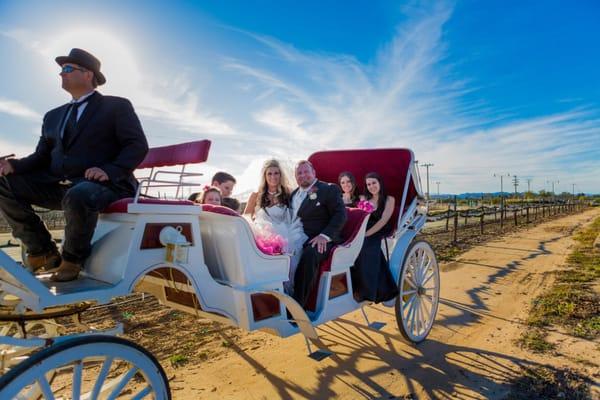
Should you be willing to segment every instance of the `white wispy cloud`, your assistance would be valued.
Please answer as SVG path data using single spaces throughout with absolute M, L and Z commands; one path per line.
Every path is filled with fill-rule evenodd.
M 71 28 L 55 35 L 45 35 L 24 29 L 16 29 L 0 32 L 2 36 L 9 38 L 47 59 L 49 67 L 56 68 L 53 60 L 56 55 L 66 53 L 75 36 L 81 46 L 93 52 L 103 63 L 102 70 L 108 78 L 106 85 L 99 88 L 100 90 L 123 95 L 133 100 L 137 111 L 144 119 L 167 125 L 183 131 L 214 136 L 230 135 L 234 132 L 227 122 L 218 116 L 202 110 L 207 108 L 201 102 L 195 87 L 191 84 L 194 80 L 189 71 L 185 71 L 174 74 L 167 74 L 160 80 L 139 67 L 138 62 L 132 55 L 131 49 L 111 34 L 93 26 Z M 39 119 L 39 115 L 29 112 L 26 105 L 6 101 L 0 104 L 0 112 L 12 112 L 16 115 Z
M 466 94 L 476 94 L 478 88 L 467 80 L 457 80 L 451 66 L 444 66 L 445 49 L 443 26 L 451 17 L 451 8 L 437 7 L 414 18 L 399 28 L 395 37 L 381 49 L 373 63 L 364 64 L 349 56 L 306 52 L 272 38 L 249 34 L 267 50 L 274 62 L 267 66 L 248 60 L 229 60 L 224 67 L 245 77 L 244 83 L 255 95 L 252 116 L 254 123 L 271 134 L 271 148 L 287 148 L 293 157 L 304 157 L 315 151 L 330 148 L 384 147 L 411 147 L 418 159 L 435 163 L 432 171 L 434 178 L 443 182 L 447 192 L 498 190 L 492 173 L 505 171 L 530 178 L 539 186 L 547 180 L 564 179 L 590 191 L 600 191 L 600 153 L 597 145 L 600 141 L 600 110 L 593 108 L 577 108 L 558 113 L 517 120 L 511 111 L 493 109 L 483 101 L 465 101 Z
M 41 115 L 26 105 L 18 101 L 8 99 L 0 97 L 0 112 L 14 116 L 20 118 L 31 120 L 41 120 Z
M 273 38 L 231 28 L 229 34 L 244 38 L 253 48 L 237 53 L 235 48 L 222 48 L 220 53 L 198 65 L 176 68 L 177 72 L 141 70 L 126 49 L 113 46 L 111 52 L 120 51 L 127 62 L 110 71 L 111 64 L 105 65 L 112 78 L 107 85 L 107 92 L 115 91 L 132 99 L 151 138 L 159 138 L 164 143 L 206 137 L 213 139 L 209 169 L 225 169 L 242 178 L 238 187 L 244 191 L 253 186 L 263 158 L 299 159 L 319 150 L 336 148 L 411 147 L 420 161 L 434 162 L 431 172 L 432 182 L 441 181 L 442 192 L 495 191 L 499 186 L 492 174 L 508 172 L 533 179 L 534 190 L 542 189 L 546 181 L 560 180 L 561 184 L 577 183 L 579 190 L 600 192 L 600 156 L 597 144 L 600 140 L 600 111 L 593 106 L 581 107 L 580 99 L 557 100 L 565 107 L 562 112 L 525 118 L 519 117 L 518 110 L 495 109 L 488 100 L 477 96 L 480 84 L 459 73 L 458 66 L 448 65 L 444 27 L 452 17 L 452 7 L 439 2 L 430 7 L 407 8 L 407 18 L 367 64 L 349 55 L 306 51 Z M 52 45 L 24 31 L 14 30 L 4 35 L 25 43 L 35 51 L 48 53 Z

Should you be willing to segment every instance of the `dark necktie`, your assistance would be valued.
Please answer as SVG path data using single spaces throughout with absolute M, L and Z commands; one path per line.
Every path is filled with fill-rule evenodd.
M 83 102 L 71 104 L 69 112 L 68 120 L 67 121 L 63 133 L 63 143 L 68 143 L 70 138 L 76 133 L 77 127 L 77 118 L 78 110 L 81 105 L 87 103 L 84 100 Z

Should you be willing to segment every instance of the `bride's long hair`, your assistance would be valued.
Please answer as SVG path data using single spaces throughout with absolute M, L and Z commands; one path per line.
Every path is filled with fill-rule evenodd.
M 266 175 L 268 168 L 274 167 L 278 169 L 280 173 L 280 186 L 278 189 L 279 204 L 283 204 L 289 207 L 290 205 L 290 189 L 287 177 L 282 168 L 279 161 L 274 159 L 271 159 L 264 162 L 261 172 L 261 181 L 258 190 L 258 194 L 257 209 L 271 206 L 268 195 L 268 185 L 266 179 Z

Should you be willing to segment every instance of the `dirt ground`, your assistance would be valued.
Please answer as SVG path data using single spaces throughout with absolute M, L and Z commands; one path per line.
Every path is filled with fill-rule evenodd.
M 296 399 L 456 399 L 505 398 L 511 390 L 510 382 L 522 375 L 522 368 L 534 368 L 541 365 L 575 371 L 591 378 L 594 396 L 600 398 L 600 342 L 575 338 L 555 329 L 548 338 L 559 347 L 551 354 L 533 354 L 516 346 L 515 341 L 527 327 L 523 322 L 533 299 L 552 283 L 552 272 L 562 267 L 573 243 L 571 236 L 574 230 L 587 224 L 600 215 L 599 208 L 537 225 L 473 247 L 453 261 L 441 264 L 441 302 L 434 328 L 426 341 L 416 346 L 405 342 L 397 329 L 393 309 L 377 305 L 366 308 L 369 319 L 387 324 L 379 331 L 367 328 L 360 312 L 349 314 L 316 329 L 322 339 L 335 354 L 319 363 L 308 357 L 303 338 L 299 335 L 283 339 L 260 332 L 247 333 L 160 307 L 152 301 L 135 301 L 90 312 L 83 319 L 100 326 L 114 319 L 125 321 L 127 336 L 151 350 L 159 359 L 167 372 L 174 399 Z
M 514 342 L 526 327 L 523 323 L 532 299 L 553 281 L 551 272 L 562 266 L 573 242 L 571 238 L 573 231 L 600 216 L 600 208 L 561 218 L 473 247 L 453 262 L 441 264 L 441 303 L 434 328 L 426 341 L 416 346 L 406 343 L 398 331 L 392 309 L 376 306 L 366 308 L 369 319 L 387 324 L 379 331 L 367 328 L 360 312 L 352 313 L 318 328 L 320 336 L 335 354 L 320 362 L 308 358 L 303 338 L 299 335 L 283 339 L 259 332 L 248 333 L 205 321 L 198 321 L 186 315 L 158 308 L 151 314 L 138 310 L 119 312 L 126 317 L 128 335 L 148 347 L 159 357 L 169 376 L 174 399 L 272 399 L 276 398 L 339 399 L 362 399 L 428 398 L 454 399 L 505 398 L 510 391 L 510 381 L 521 376 L 523 367 L 532 368 L 542 365 L 573 370 L 591 378 L 595 384 L 595 397 L 600 383 L 600 343 L 572 337 L 557 330 L 548 337 L 559 346 L 552 354 L 534 354 L 520 348 Z

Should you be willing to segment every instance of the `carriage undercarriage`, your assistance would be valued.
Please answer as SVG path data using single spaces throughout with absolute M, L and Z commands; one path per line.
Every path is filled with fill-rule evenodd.
M 162 305 L 249 331 L 260 330 L 282 337 L 303 333 L 311 357 L 319 361 L 332 353 L 319 338 L 315 327 L 360 308 L 367 325 L 374 329 L 381 329 L 381 323 L 369 321 L 364 309 L 368 302 L 359 303 L 354 298 L 350 269 L 362 245 L 367 216 L 349 208 L 346 242 L 335 249 L 326 265 L 322 265 L 318 282 L 314 289 L 312 306 L 305 310 L 283 290 L 289 267 L 289 258 L 284 255 L 266 255 L 258 249 L 246 220 L 221 209 L 195 205 L 182 201 L 160 201 L 139 199 L 135 197 L 116 205 L 101 216 L 93 241 L 93 250 L 80 280 L 63 283 L 50 282 L 45 275 L 34 276 L 4 253 L 0 252 L 0 392 L 1 398 L 116 398 L 125 393 L 132 398 L 170 398 L 168 382 L 158 361 L 149 353 L 135 344 L 115 336 L 124 333 L 120 324 L 108 331 L 98 331 L 81 323 L 80 314 L 92 304 L 108 304 L 113 298 L 137 291 L 155 296 Z M 394 149 L 400 160 L 388 159 L 399 170 L 394 172 L 402 201 L 395 217 L 397 224 L 394 236 L 387 240 L 389 264 L 400 294 L 385 306 L 394 306 L 399 330 L 408 341 L 418 344 L 427 337 L 435 319 L 439 297 L 440 276 L 435 255 L 430 245 L 414 238 L 425 223 L 425 210 L 421 202 L 420 191 L 411 151 Z M 321 179 L 327 180 L 327 169 L 318 167 L 319 161 L 340 155 L 324 152 L 311 156 Z M 208 141 L 182 145 L 199 147 L 197 162 L 206 161 Z M 164 241 L 164 231 L 175 228 L 181 236 L 179 241 Z M 56 318 L 69 318 L 77 332 L 66 332 Z M 156 174 L 152 171 L 149 181 L 156 181 Z M 371 159 L 380 160 L 382 154 L 376 154 Z

